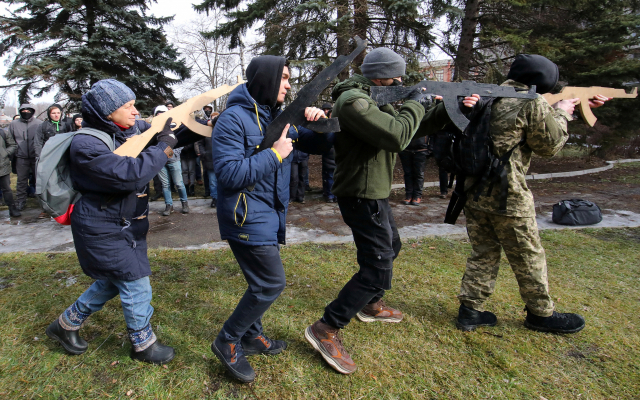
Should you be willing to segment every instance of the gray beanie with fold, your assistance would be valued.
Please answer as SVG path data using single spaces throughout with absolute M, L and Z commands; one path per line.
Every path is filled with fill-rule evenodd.
M 100 113 L 103 118 L 107 116 L 128 102 L 136 99 L 136 97 L 132 90 L 123 83 L 113 79 L 105 79 L 96 82 L 88 92 L 84 96 L 94 109 Z
M 402 57 L 390 49 L 381 47 L 373 50 L 365 56 L 361 69 L 363 76 L 369 79 L 384 79 L 393 78 L 405 75 L 406 69 L 406 63 Z

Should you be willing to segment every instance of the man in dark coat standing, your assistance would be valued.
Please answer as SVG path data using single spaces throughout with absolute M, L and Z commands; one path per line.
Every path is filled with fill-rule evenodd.
M 9 126 L 9 134 L 12 135 L 17 145 L 16 160 L 17 183 L 16 188 L 16 208 L 20 211 L 25 207 L 29 183 L 29 176 L 32 172 L 35 176 L 36 170 L 35 166 L 36 158 L 36 147 L 35 140 L 37 128 L 43 122 L 35 118 L 35 107 L 29 103 L 21 105 L 19 110 L 20 118 L 11 122 Z
M 246 292 L 212 344 L 212 350 L 231 374 L 242 382 L 254 381 L 255 373 L 245 356 L 253 354 L 277 355 L 287 347 L 286 342 L 268 338 L 263 332 L 262 317 L 286 286 L 279 244 L 284 244 L 286 214 L 288 206 L 292 141 L 286 134 L 297 135 L 295 128 L 286 126 L 280 138 L 272 147 L 256 153 L 267 127 L 281 112 L 280 108 L 289 89 L 289 70 L 284 57 L 262 56 L 253 59 L 246 70 L 247 83 L 240 85 L 230 93 L 225 111 L 219 116 L 212 135 L 213 162 L 218 184 L 218 222 L 222 239 L 228 241 L 248 284 Z M 316 134 L 305 128 L 297 127 L 299 134 L 297 146 L 305 152 L 322 153 L 332 146 L 333 134 Z M 308 120 L 316 120 L 324 114 L 317 108 L 306 108 L 305 115 Z
M 151 271 L 147 254 L 146 236 L 149 228 L 148 211 L 148 183 L 160 170 L 171 156 L 178 141 L 170 130 L 170 117 L 163 130 L 157 134 L 155 144 L 151 144 L 135 158 L 115 155 L 103 141 L 91 135 L 78 134 L 73 138 L 70 148 L 70 172 L 75 188 L 83 195 L 76 203 L 71 216 L 71 227 L 77 256 L 84 273 L 97 280 L 47 328 L 46 335 L 59 342 L 70 354 L 83 354 L 89 346 L 77 332 L 90 315 L 102 309 L 106 302 L 119 295 L 132 347 L 131 357 L 136 360 L 157 364 L 167 363 L 174 358 L 174 349 L 158 342 L 149 322 L 154 310 L 151 304 L 152 292 L 149 278 Z M 116 148 L 124 143 L 127 138 L 149 129 L 150 125 L 142 120 L 136 120 L 135 95 L 127 86 L 113 79 L 98 81 L 82 98 L 83 128 L 92 128 L 112 135 Z

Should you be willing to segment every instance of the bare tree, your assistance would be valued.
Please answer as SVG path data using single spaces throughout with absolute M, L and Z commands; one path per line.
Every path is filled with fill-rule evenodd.
M 198 18 L 184 25 L 176 26 L 170 34 L 170 39 L 185 60 L 187 66 L 191 71 L 191 78 L 181 83 L 181 97 L 188 98 L 225 84 L 233 84 L 237 82 L 236 77 L 244 74 L 246 52 L 243 46 L 233 51 L 229 51 L 229 40 L 221 38 L 215 39 L 206 38 L 200 33 L 216 29 L 221 21 L 221 15 L 216 11 L 212 11 L 207 18 Z M 216 112 L 225 108 L 227 95 L 214 101 L 213 107 Z

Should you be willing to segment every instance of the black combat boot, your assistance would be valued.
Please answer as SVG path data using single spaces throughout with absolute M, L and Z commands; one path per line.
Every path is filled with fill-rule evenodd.
M 10 217 L 21 217 L 21 212 L 16 208 L 14 204 L 10 204 L 12 205 L 9 205 L 9 213 Z
M 189 212 L 189 208 L 188 201 L 182 201 L 181 204 L 182 204 L 182 208 L 181 212 L 184 214 L 188 214 Z
M 175 357 L 175 353 L 174 348 L 161 344 L 157 339 L 153 344 L 144 350 L 139 352 L 132 350 L 130 356 L 132 359 L 148 363 L 159 365 L 165 364 L 171 361 Z
M 457 328 L 463 331 L 472 331 L 481 326 L 495 326 L 497 323 L 497 319 L 494 313 L 486 311 L 482 312 L 469 308 L 462 304 L 461 303 L 456 323 Z
M 242 345 L 239 343 L 230 343 L 221 341 L 220 338 L 216 338 L 216 340 L 212 343 L 211 348 L 213 352 L 221 362 L 223 365 L 235 378 L 244 383 L 249 383 L 254 381 L 255 377 L 255 372 L 244 355 Z
M 278 354 L 287 348 L 287 342 L 278 340 L 273 340 L 269 338 L 264 335 L 260 335 L 255 338 L 251 339 L 246 339 L 243 337 L 241 341 L 243 351 L 246 356 L 258 354 L 273 355 Z
M 50 338 L 60 343 L 68 353 L 76 355 L 82 354 L 88 349 L 88 343 L 79 336 L 78 330 L 66 330 L 59 324 L 59 318 L 56 318 L 48 327 L 46 330 L 46 335 Z
M 210 206 L 212 208 L 216 208 L 217 204 L 217 200 L 216 198 L 212 198 L 212 200 Z
M 563 313 L 553 312 L 552 316 L 546 317 L 537 316 L 531 312 L 525 307 L 527 314 L 524 324 L 528 329 L 542 332 L 563 333 L 576 333 L 583 329 L 585 325 L 585 319 L 580 315 L 572 313 Z

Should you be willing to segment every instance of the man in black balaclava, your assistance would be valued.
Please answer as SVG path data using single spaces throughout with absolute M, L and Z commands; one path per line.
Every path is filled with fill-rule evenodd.
M 481 196 L 478 201 L 468 201 L 464 209 L 468 234 L 472 249 L 462 280 L 459 298 L 461 303 L 456 325 L 462 331 L 471 331 L 480 326 L 495 326 L 498 318 L 492 313 L 484 310 L 484 303 L 493 292 L 503 248 L 518 282 L 521 297 L 526 305 L 527 314 L 524 324 L 529 329 L 545 332 L 572 333 L 580 331 L 585 325 L 585 319 L 577 314 L 555 312 L 553 302 L 549 293 L 545 253 L 539 237 L 533 197 L 525 180 L 533 152 L 544 157 L 551 157 L 563 147 L 568 138 L 567 123 L 572 120 L 576 99 L 564 100 L 550 106 L 542 95 L 534 99 L 499 98 L 492 105 L 490 130 L 495 155 L 499 157 L 514 149 L 505 166 L 508 183 L 506 212 L 500 210 L 501 190 L 494 188 L 491 196 Z M 517 56 L 511 67 L 507 81 L 501 85 L 526 90 L 532 85 L 536 85 L 538 94 L 548 93 L 557 83 L 559 76 L 558 67 L 543 56 L 522 54 Z M 589 101 L 591 108 L 602 106 L 608 97 L 597 96 Z M 467 179 L 466 189 L 475 184 L 474 180 Z
M 26 204 L 29 175 L 32 172 L 35 176 L 36 171 L 35 164 L 37 155 L 35 139 L 38 127 L 42 122 L 34 117 L 35 107 L 29 103 L 20 105 L 19 112 L 20 118 L 11 122 L 9 128 L 9 134 L 12 134 L 18 147 L 16 154 L 16 170 L 17 174 L 16 197 L 16 207 L 20 212 Z
M 261 318 L 285 287 L 285 276 L 278 245 L 285 243 L 285 226 L 289 195 L 292 141 L 286 134 L 298 134 L 297 145 L 302 151 L 318 154 L 330 149 L 334 134 L 317 134 L 301 127 L 285 127 L 279 140 L 270 148 L 256 153 L 268 126 L 281 112 L 280 108 L 289 89 L 289 69 L 284 57 L 262 56 L 253 59 L 246 70 L 247 83 L 240 85 L 230 93 L 224 112 L 219 116 L 212 135 L 213 165 L 217 180 L 217 213 L 221 238 L 228 241 L 248 284 L 248 289 L 212 344 L 211 349 L 231 374 L 241 382 L 252 382 L 256 375 L 245 356 L 253 354 L 277 355 L 287 347 L 285 342 L 268 338 L 263 332 Z M 306 108 L 305 115 L 309 121 L 323 117 L 323 111 L 317 108 Z

